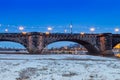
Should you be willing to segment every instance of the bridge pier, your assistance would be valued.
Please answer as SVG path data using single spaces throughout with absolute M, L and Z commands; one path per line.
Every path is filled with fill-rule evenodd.
M 114 56 L 114 54 L 112 50 L 104 50 L 106 51 L 102 51 L 101 54 L 104 56 Z
M 103 34 L 99 36 L 98 37 L 99 42 L 98 40 L 99 43 L 98 44 L 100 51 L 101 55 L 106 56 L 113 56 L 114 54 L 112 51 L 112 34 L 110 33 L 107 33 Z
M 39 49 L 33 48 L 35 49 L 28 50 L 29 54 L 41 54 L 42 52 L 42 48 L 41 50 Z
M 41 54 L 43 49 L 44 49 L 44 43 L 43 36 L 41 36 L 37 34 L 33 34 L 32 36 L 29 36 L 28 41 L 28 52 L 31 54 Z

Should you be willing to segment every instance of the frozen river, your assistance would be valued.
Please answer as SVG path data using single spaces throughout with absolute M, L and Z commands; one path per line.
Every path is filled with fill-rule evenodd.
M 96 56 L 80 55 L 63 55 L 65 54 L 57 55 L 26 55 L 18 54 L 20 55 L 12 54 L 0 54 L 0 80 L 120 80 L 120 61 L 119 59 L 111 58 L 100 57 Z

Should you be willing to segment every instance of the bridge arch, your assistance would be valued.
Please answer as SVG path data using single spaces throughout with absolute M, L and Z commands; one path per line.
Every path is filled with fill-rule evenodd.
M 112 48 L 116 47 L 119 43 L 120 45 L 120 41 L 118 42 L 117 42 L 113 44 L 112 43 Z
M 112 48 L 113 48 L 119 44 L 120 42 L 120 35 L 113 35 L 112 42 Z
M 112 46 L 112 49 L 115 55 L 116 51 L 118 54 L 120 51 L 120 42 L 118 42 Z
M 0 39 L 0 41 L 4 41 L 13 42 L 19 43 L 25 47 L 27 47 L 27 44 L 23 43 L 23 41 L 22 41 L 18 39 L 19 40 L 11 39 L 13 40 L 9 39 Z
M 95 46 L 90 43 L 86 41 L 81 40 L 77 40 L 73 39 L 75 40 L 71 40 L 67 39 L 69 40 L 65 39 L 67 40 L 58 40 L 52 41 L 46 44 L 45 44 L 44 48 L 45 47 L 53 43 L 58 42 L 65 41 L 74 42 L 79 44 L 86 48 L 88 52 L 87 54 L 90 55 L 99 55 L 99 51 L 98 50 Z
M 28 54 L 28 49 L 27 48 L 25 43 L 24 45 L 24 43 L 12 40 L 10 40 L 0 39 L 0 45 L 3 45 L 3 46 L 7 48 L 11 48 L 12 49 L 13 45 L 15 47 L 13 48 L 17 49 L 21 47 L 21 49 L 26 49 Z M 17 48 L 15 48 L 16 46 L 20 46 Z M 1 46 L 0 46 L 0 48 L 4 48 Z M 9 45 L 8 44 L 12 45 L 11 47 Z M 8 45 L 6 46 L 5 45 L 6 44 Z

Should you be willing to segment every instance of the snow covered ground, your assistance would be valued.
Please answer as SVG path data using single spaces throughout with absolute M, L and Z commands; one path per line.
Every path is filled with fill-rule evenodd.
M 100 57 L 96 56 L 80 55 L 62 55 L 64 54 L 58 55 L 33 55 L 11 54 L 0 54 L 0 80 L 120 80 L 120 61 L 119 59 L 111 58 Z

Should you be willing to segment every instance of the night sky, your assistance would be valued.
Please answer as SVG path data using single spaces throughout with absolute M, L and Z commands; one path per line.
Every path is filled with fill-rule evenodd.
M 52 32 L 64 32 L 64 31 L 66 28 L 68 32 L 70 32 L 70 28 L 69 26 L 72 22 L 73 28 L 73 32 L 76 33 L 84 32 L 89 33 L 90 31 L 89 29 L 92 27 L 96 28 L 95 29 L 95 33 L 110 32 L 114 33 L 114 28 L 120 28 L 120 0 L 0 0 L 0 32 L 5 32 L 6 27 L 8 30 L 8 32 L 20 32 L 18 29 L 19 26 L 24 26 L 24 31 L 29 32 L 35 31 L 40 32 L 46 32 L 49 26 L 53 28 Z
M 1 32 L 4 31 L 4 28 L 8 28 L 9 30 L 9 32 L 15 32 L 16 28 L 17 30 L 19 26 L 23 26 L 25 27 L 25 31 L 30 31 L 28 32 L 35 31 L 40 31 L 45 32 L 47 31 L 47 27 L 50 26 L 53 28 L 53 32 L 64 32 L 64 29 L 67 29 L 69 32 L 69 26 L 72 21 L 73 27 L 73 32 L 90 32 L 89 29 L 89 28 L 94 27 L 96 28 L 95 32 L 114 32 L 114 28 L 119 27 L 120 25 L 120 0 L 0 0 L 0 24 L 2 24 L 1 31 Z

